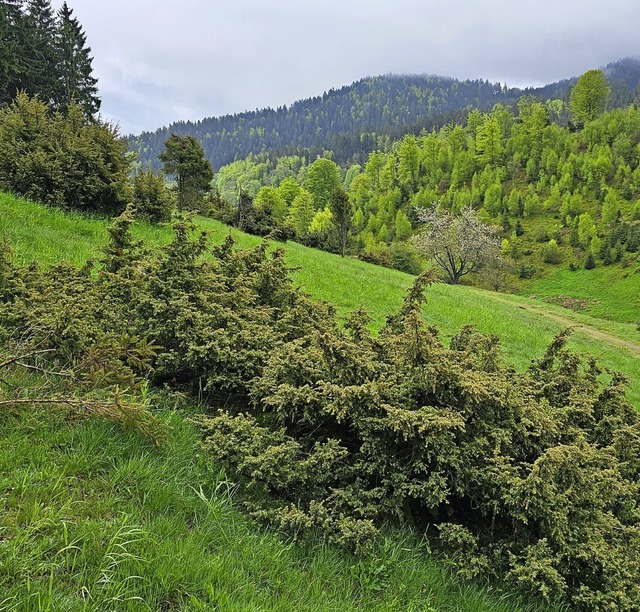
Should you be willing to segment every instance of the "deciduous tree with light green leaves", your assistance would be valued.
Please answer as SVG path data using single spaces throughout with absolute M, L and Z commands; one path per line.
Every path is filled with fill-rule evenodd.
M 286 201 L 282 196 L 277 188 L 270 186 L 264 186 L 259 191 L 253 203 L 254 207 L 258 210 L 272 218 L 276 223 L 281 224 L 283 223 L 288 211 L 288 206 Z
M 341 172 L 338 166 L 331 160 L 324 158 L 320 158 L 315 161 L 309 166 L 304 184 L 304 187 L 312 194 L 315 210 L 321 210 L 328 206 L 333 192 L 342 183 Z
M 570 99 L 570 108 L 577 123 L 583 125 L 595 119 L 604 112 L 610 91 L 610 87 L 608 79 L 602 70 L 589 70 L 580 77 L 571 92 Z
M 306 189 L 301 189 L 293 201 L 286 221 L 286 224 L 294 230 L 296 238 L 303 241 L 307 238 L 315 213 L 311 194 Z

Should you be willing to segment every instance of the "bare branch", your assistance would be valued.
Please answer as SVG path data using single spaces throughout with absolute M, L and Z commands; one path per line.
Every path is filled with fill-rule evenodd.
M 57 376 L 60 377 L 73 378 L 73 375 L 67 372 L 61 372 L 48 370 L 45 368 L 27 364 L 19 361 L 14 362 L 20 366 L 27 369 L 34 370 L 47 375 Z
M 13 357 L 6 361 L 0 364 L 0 369 L 8 366 L 12 364 L 23 360 L 35 355 L 40 354 L 47 353 L 55 351 L 55 349 L 42 349 L 38 350 L 34 350 L 22 355 L 17 356 Z

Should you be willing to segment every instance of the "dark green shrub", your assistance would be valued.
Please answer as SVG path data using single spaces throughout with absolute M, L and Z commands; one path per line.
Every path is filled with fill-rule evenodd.
M 13 103 L 0 111 L 0 184 L 4 189 L 54 206 L 107 214 L 119 214 L 132 197 L 129 182 L 129 166 L 126 143 L 120 139 L 116 129 L 99 121 L 87 120 L 80 106 L 71 103 L 66 114 L 50 111 L 45 103 L 20 93 Z
M 533 278 L 535 275 L 537 270 L 536 270 L 535 266 L 523 263 L 518 266 L 518 277 L 521 279 L 526 279 Z
M 591 252 L 590 251 L 587 255 L 586 260 L 585 258 L 584 268 L 588 270 L 594 269 L 596 266 L 595 258 Z
M 164 175 L 156 173 L 150 170 L 142 170 L 137 173 L 133 180 L 133 202 L 137 212 L 140 216 L 152 222 L 157 222 L 168 221 L 171 217 L 172 212 L 175 208 L 174 195 L 165 185 Z

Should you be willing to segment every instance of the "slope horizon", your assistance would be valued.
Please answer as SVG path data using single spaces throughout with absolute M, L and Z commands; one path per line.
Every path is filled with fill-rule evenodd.
M 430 72 L 412 72 L 390 72 L 366 75 L 349 83 L 326 89 L 319 95 L 304 97 L 282 105 L 266 106 L 253 109 L 245 108 L 244 110 L 216 115 L 208 115 L 196 120 L 178 118 L 167 124 L 162 124 L 154 130 L 143 130 L 139 132 L 131 132 L 122 136 L 128 139 L 146 134 L 151 134 L 164 129 L 168 129 L 175 125 L 198 125 L 204 121 L 228 118 L 240 118 L 250 115 L 283 109 L 287 110 L 297 105 L 325 98 L 333 94 L 376 79 L 399 79 L 403 78 L 434 79 L 456 83 L 464 83 L 483 82 L 507 88 L 509 92 L 533 93 L 554 86 L 562 84 L 569 84 L 575 81 L 580 75 L 576 74 L 551 82 L 518 82 L 510 87 L 508 82 L 486 76 L 479 76 L 472 78 L 466 78 Z M 606 72 L 613 67 L 626 62 L 632 62 L 640 66 L 640 55 L 629 54 L 614 60 L 602 66 L 594 67 Z
M 365 77 L 348 85 L 327 90 L 321 95 L 299 100 L 289 105 L 217 117 L 205 117 L 196 121 L 180 121 L 126 139 L 131 150 L 137 154 L 138 168 L 161 169 L 158 156 L 170 135 L 192 136 L 200 142 L 215 171 L 228 164 L 255 155 L 272 158 L 293 155 L 304 157 L 308 163 L 315 158 L 329 156 L 345 170 L 352 164 L 363 164 L 371 151 L 389 149 L 392 143 L 409 134 L 417 134 L 438 130 L 448 124 L 464 124 L 471 108 L 487 113 L 498 104 L 514 107 L 521 95 L 531 95 L 540 102 L 557 99 L 567 103 L 570 89 L 576 76 L 535 88 L 516 88 L 482 79 L 462 81 L 453 77 L 390 74 L 385 76 Z M 611 83 L 610 108 L 625 106 L 640 98 L 640 61 L 628 57 L 608 64 L 604 68 Z

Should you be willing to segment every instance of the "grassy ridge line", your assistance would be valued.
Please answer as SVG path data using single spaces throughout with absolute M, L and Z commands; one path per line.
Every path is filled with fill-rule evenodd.
M 597 328 L 624 341 L 640 337 L 634 325 L 600 320 L 539 301 L 513 296 L 499 295 L 473 288 L 438 284 L 428 290 L 429 302 L 424 310 L 426 319 L 438 327 L 445 338 L 457 333 L 462 325 L 473 323 L 481 332 L 495 334 L 500 338 L 506 360 L 519 369 L 525 368 L 532 359 L 540 357 L 553 337 L 566 325 L 544 313 L 560 313 L 585 328 Z M 363 306 L 372 313 L 376 327 L 382 325 L 386 317 L 400 307 L 404 291 L 413 282 L 410 275 L 349 258 L 344 258 L 289 242 L 284 246 L 287 262 L 296 269 L 293 274 L 293 280 L 314 297 L 334 304 L 342 315 Z M 65 259 L 79 264 L 96 256 L 96 251 L 106 242 L 105 221 L 52 209 L 0 193 L 0 239 L 3 235 L 17 253 L 18 260 L 25 262 L 36 260 L 49 265 Z M 569 344 L 575 349 L 595 355 L 603 367 L 626 373 L 630 380 L 628 395 L 631 401 L 640 408 L 640 382 L 638 358 L 633 352 L 607 343 L 577 328 Z M 211 232 L 214 240 L 219 242 L 230 232 L 242 248 L 259 244 L 260 238 L 243 233 L 208 218 L 198 218 L 198 225 Z M 166 243 L 171 237 L 170 228 L 138 223 L 135 228 L 136 235 L 150 244 Z
M 520 605 L 513 597 L 453 580 L 442 564 L 427 553 L 423 545 L 406 531 L 389 530 L 375 546 L 373 554 L 357 559 L 318 540 L 292 546 L 248 520 L 234 505 L 233 486 L 202 456 L 198 434 L 177 412 L 165 411 L 158 415 L 173 428 L 170 447 L 160 451 L 135 433 L 93 419 L 70 423 L 65 413 L 31 407 L 0 415 L 0 611 L 163 610 L 261 610 L 266 611 L 443 610 L 512 612 L 539 609 L 533 605 Z

